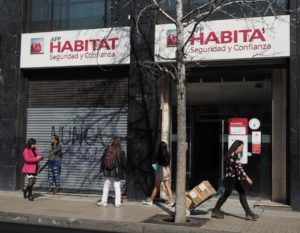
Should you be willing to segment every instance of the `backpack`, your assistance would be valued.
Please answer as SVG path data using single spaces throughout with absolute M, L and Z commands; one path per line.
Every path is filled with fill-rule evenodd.
M 107 150 L 105 155 L 104 156 L 103 162 L 104 164 L 104 168 L 108 170 L 114 170 L 112 169 L 116 168 L 117 164 L 117 151 L 114 150 L 109 147 Z

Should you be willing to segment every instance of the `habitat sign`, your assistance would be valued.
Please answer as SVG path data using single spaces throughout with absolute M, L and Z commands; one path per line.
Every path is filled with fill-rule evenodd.
M 21 49 L 21 68 L 51 67 L 101 65 L 128 64 L 130 63 L 130 27 L 122 27 L 120 28 L 108 28 L 71 31 L 62 31 L 39 33 L 30 33 L 22 34 Z
M 224 20 L 201 22 L 197 25 L 193 24 L 185 27 L 184 35 L 186 43 L 185 52 L 185 61 L 199 61 L 240 59 L 263 58 L 288 57 L 290 54 L 290 18 L 287 14 L 283 16 L 251 18 Z M 159 62 L 167 62 L 175 59 L 176 45 L 176 28 L 174 24 L 156 25 L 155 60 Z

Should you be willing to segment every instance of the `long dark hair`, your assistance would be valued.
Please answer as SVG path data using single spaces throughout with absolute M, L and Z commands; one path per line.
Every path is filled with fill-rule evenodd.
M 35 145 L 36 144 L 36 140 L 33 138 L 32 138 L 28 139 L 28 140 L 25 147 L 28 149 L 31 149 L 31 145 Z
M 237 151 L 235 150 L 239 149 L 237 148 L 244 144 L 244 142 L 240 140 L 236 140 L 236 142 L 235 140 L 229 149 L 226 154 L 225 159 L 228 159 L 232 154 L 233 153 Z
M 164 141 L 161 141 L 158 148 L 157 155 L 157 163 L 162 166 L 168 166 L 170 162 L 170 154 L 168 150 L 167 145 Z
M 55 140 L 57 145 L 58 145 L 60 141 L 59 142 L 59 137 L 55 134 L 52 135 L 52 136 Z

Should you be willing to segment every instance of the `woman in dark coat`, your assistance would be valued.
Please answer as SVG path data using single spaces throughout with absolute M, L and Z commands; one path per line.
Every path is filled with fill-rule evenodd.
M 244 144 L 241 140 L 236 140 L 229 149 L 225 157 L 225 176 L 224 181 L 225 191 L 221 197 L 218 200 L 212 212 L 212 217 L 222 219 L 224 218 L 224 214 L 220 210 L 221 206 L 223 205 L 234 189 L 236 189 L 239 194 L 239 198 L 242 206 L 245 211 L 246 215 L 246 220 L 256 220 L 258 217 L 258 215 L 253 213 L 250 208 L 247 201 L 244 189 L 241 183 L 242 181 L 246 181 L 250 186 L 253 183 L 251 179 L 245 172 L 241 164 L 239 156 L 243 150 Z
M 48 150 L 48 174 L 49 192 L 51 192 L 54 194 L 60 190 L 60 175 L 61 171 L 62 151 L 62 147 L 60 143 L 59 142 L 59 138 L 58 136 L 54 134 L 51 138 L 51 144 Z

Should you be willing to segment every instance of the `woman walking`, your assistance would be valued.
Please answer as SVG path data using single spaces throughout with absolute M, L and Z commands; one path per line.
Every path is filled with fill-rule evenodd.
M 59 137 L 58 136 L 54 134 L 51 138 L 51 143 L 50 147 L 48 151 L 48 174 L 49 192 L 51 192 L 54 194 L 60 190 L 60 177 L 61 169 L 62 151 L 62 147 L 59 141 Z
M 227 199 L 231 194 L 234 188 L 236 189 L 239 194 L 239 198 L 242 206 L 246 214 L 246 220 L 256 220 L 258 217 L 258 215 L 253 213 L 249 207 L 246 197 L 244 189 L 241 183 L 242 181 L 246 181 L 250 186 L 253 183 L 250 177 L 244 171 L 240 162 L 239 156 L 243 150 L 244 144 L 241 140 L 236 140 L 229 149 L 225 157 L 225 176 L 224 181 L 225 191 L 221 197 L 218 200 L 212 212 L 212 218 L 224 219 L 224 214 L 220 210 L 221 206 L 224 204 Z
M 106 207 L 107 205 L 108 195 L 110 183 L 113 182 L 115 191 L 115 207 L 117 208 L 121 207 L 121 190 L 120 186 L 121 184 L 121 180 L 125 178 L 126 164 L 125 152 L 123 151 L 120 143 L 117 137 L 113 137 L 110 142 L 109 146 L 105 149 L 101 160 L 100 175 L 104 175 L 105 179 L 104 185 L 103 189 L 102 200 L 97 203 L 98 206 Z
M 161 182 L 163 182 L 165 186 L 168 196 L 169 200 L 167 203 L 168 205 L 173 206 L 174 204 L 172 192 L 171 188 L 171 184 L 170 167 L 169 168 L 170 162 L 170 153 L 168 152 L 167 145 L 164 141 L 160 142 L 159 147 L 157 153 L 157 163 L 159 166 L 159 170 L 157 174 L 154 188 L 153 188 L 151 196 L 147 198 L 146 199 L 143 203 L 143 204 L 148 205 L 152 205 L 155 198 L 157 194 L 160 189 Z
M 41 161 L 43 158 L 39 153 L 36 147 L 36 141 L 34 138 L 30 138 L 27 142 L 26 146 L 23 152 L 24 164 L 22 170 L 23 173 L 25 173 L 28 180 L 28 184 L 27 185 L 23 190 L 23 195 L 26 200 L 27 197 L 29 201 L 33 201 L 34 199 L 32 193 L 33 187 L 36 181 L 36 179 L 38 171 L 38 167 L 39 161 Z

